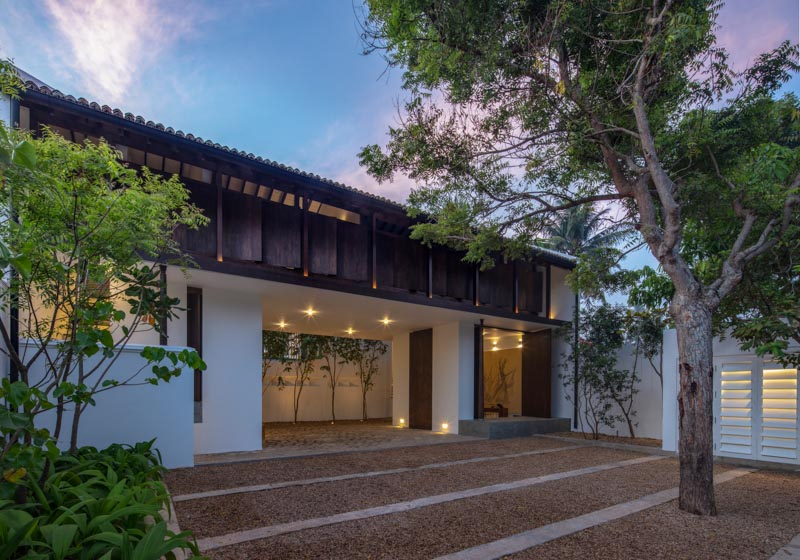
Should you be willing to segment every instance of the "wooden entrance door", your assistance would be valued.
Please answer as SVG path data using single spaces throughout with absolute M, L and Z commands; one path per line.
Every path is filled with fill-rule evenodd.
M 432 430 L 432 329 L 428 329 L 410 333 L 409 367 L 409 428 Z
M 551 333 L 549 329 L 531 333 L 525 333 L 523 337 L 522 364 L 522 412 L 523 416 L 551 418 L 551 377 L 552 373 L 551 360 Z

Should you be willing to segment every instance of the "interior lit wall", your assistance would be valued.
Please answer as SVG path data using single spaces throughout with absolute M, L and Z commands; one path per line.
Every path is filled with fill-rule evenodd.
M 293 422 L 293 393 L 292 389 L 293 373 L 286 373 L 282 371 L 283 366 L 277 362 L 270 366 L 266 376 L 263 380 L 262 417 L 263 422 Z M 325 360 L 319 360 L 314 363 L 314 370 L 302 391 L 298 413 L 298 421 L 326 421 L 331 419 L 331 390 L 327 373 L 320 368 L 325 364 Z M 348 364 L 343 367 L 335 393 L 336 420 L 360 420 L 362 416 L 362 393 L 355 364 Z M 367 394 L 367 412 L 369 418 L 386 418 L 392 415 L 392 354 L 390 350 L 379 359 L 379 372 L 374 379 L 374 386 Z M 288 384 L 281 389 L 276 384 L 276 378 L 280 374 Z
M 522 350 L 515 348 L 495 351 L 489 350 L 484 352 L 484 407 L 493 407 L 499 403 L 509 409 L 509 415 L 521 415 L 522 396 Z M 505 385 L 499 377 L 501 367 L 503 367 L 507 375 Z
M 400 419 L 403 419 L 407 424 L 409 416 L 409 371 L 410 349 L 410 337 L 409 333 L 402 333 L 394 336 L 392 340 L 392 360 L 391 364 L 392 380 L 392 421 L 394 425 L 400 425 Z

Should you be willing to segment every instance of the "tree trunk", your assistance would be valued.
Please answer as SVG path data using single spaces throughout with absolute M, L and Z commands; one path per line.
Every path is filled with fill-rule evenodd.
M 335 424 L 335 419 L 336 421 L 335 414 L 335 379 L 334 381 L 332 377 L 331 394 L 331 408 L 332 420 L 332 424 Z
M 679 418 L 679 453 L 680 469 L 679 506 L 681 510 L 700 515 L 716 515 L 716 510 L 713 481 L 713 426 L 712 421 L 713 385 L 712 310 L 696 296 L 676 294 L 671 305 L 677 333 L 680 385 L 678 398 Z
M 367 392 L 363 390 L 362 395 L 362 421 L 366 421 L 367 419 Z

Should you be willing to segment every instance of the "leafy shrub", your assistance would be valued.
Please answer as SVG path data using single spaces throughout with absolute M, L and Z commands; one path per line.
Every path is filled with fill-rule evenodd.
M 80 448 L 76 454 L 59 454 L 48 469 L 45 465 L 37 472 L 13 467 L 4 469 L 0 489 L 0 558 L 103 559 L 156 560 L 163 557 L 173 559 L 177 549 L 187 549 L 197 556 L 198 551 L 190 532 L 176 534 L 169 530 L 162 512 L 169 506 L 167 492 L 162 480 L 163 469 L 158 451 L 153 449 L 153 441 L 129 446 L 115 444 L 102 451 L 90 447 Z

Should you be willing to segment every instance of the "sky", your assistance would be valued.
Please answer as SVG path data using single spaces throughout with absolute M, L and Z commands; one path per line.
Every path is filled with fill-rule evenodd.
M 379 55 L 362 56 L 357 14 L 360 0 L 255 0 L 251 1 L 143 0 L 0 0 L 0 56 L 13 58 L 17 65 L 59 91 L 122 109 L 185 132 L 352 185 L 403 202 L 413 185 L 404 178 L 380 185 L 358 166 L 357 153 L 362 146 L 386 141 L 388 127 L 397 123 L 397 108 L 403 97 L 400 70 L 388 70 Z M 798 42 L 798 0 L 728 0 L 719 15 L 718 41 L 731 52 L 731 64 L 740 69 L 760 53 L 774 47 L 786 38 Z M 783 89 L 800 92 L 800 77 L 796 77 Z

